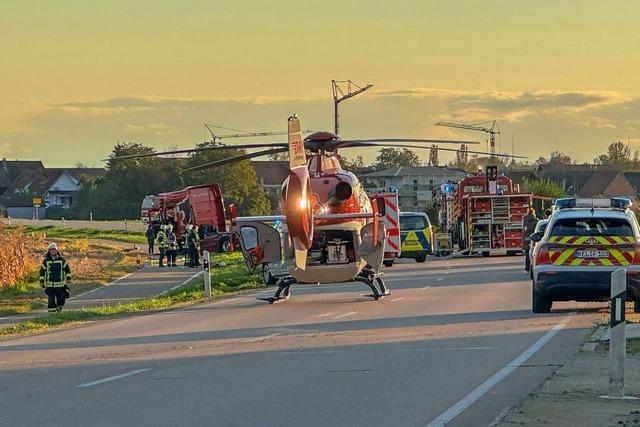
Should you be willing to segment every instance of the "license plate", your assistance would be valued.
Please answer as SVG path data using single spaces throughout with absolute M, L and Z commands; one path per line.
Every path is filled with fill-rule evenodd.
M 577 250 L 575 253 L 575 257 L 578 258 L 608 258 L 609 256 L 609 251 L 607 250 Z
M 346 245 L 337 245 L 329 244 L 327 246 L 328 264 L 334 264 L 347 263 L 348 259 L 346 253 Z

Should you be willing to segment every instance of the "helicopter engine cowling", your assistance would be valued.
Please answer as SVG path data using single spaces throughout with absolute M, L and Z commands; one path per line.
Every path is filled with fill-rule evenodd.
M 283 203 L 283 210 L 286 217 L 288 230 L 290 235 L 294 242 L 295 249 L 309 249 L 312 245 L 314 229 L 313 206 L 313 201 L 308 168 L 305 166 L 293 168 L 290 172 Z

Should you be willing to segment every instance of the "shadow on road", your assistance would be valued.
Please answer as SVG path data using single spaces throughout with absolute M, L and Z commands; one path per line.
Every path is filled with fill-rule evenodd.
M 274 334 L 283 335 L 288 335 L 310 333 L 343 332 L 369 330 L 374 334 L 378 331 L 391 328 L 407 328 L 425 326 L 452 325 L 479 322 L 551 318 L 558 318 L 564 316 L 569 312 L 597 312 L 601 308 L 586 308 L 581 310 L 573 309 L 561 309 L 545 315 L 534 314 L 529 310 L 494 311 L 417 316 L 401 317 L 390 317 L 374 319 L 296 324 L 276 326 L 195 332 L 124 337 L 120 338 L 73 340 L 60 342 L 56 341 L 56 333 L 48 334 L 52 341 L 34 344 L 11 344 L 11 341 L 0 343 L 0 353 L 9 351 L 65 349 L 147 344 L 175 343 L 261 337 Z M 185 314 L 185 310 L 163 313 L 162 316 Z

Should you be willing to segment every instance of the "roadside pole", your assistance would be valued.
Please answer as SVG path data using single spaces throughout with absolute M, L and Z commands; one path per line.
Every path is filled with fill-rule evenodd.
M 211 287 L 210 264 L 210 253 L 207 251 L 203 251 L 203 259 L 204 281 L 204 288 L 205 296 L 208 300 L 212 300 Z
M 626 359 L 625 313 L 626 293 L 626 268 L 620 268 L 611 274 L 611 298 L 610 305 L 611 309 L 610 322 L 609 372 L 609 397 L 614 398 L 624 398 L 624 382 Z

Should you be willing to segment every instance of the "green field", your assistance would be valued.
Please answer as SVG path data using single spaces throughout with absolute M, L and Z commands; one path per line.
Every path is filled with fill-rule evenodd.
M 89 228 L 70 228 L 55 226 L 23 226 L 24 231 L 28 233 L 38 233 L 45 234 L 47 239 L 54 239 L 58 238 L 67 239 L 76 239 L 80 238 L 95 239 L 110 240 L 131 243 L 138 243 L 143 244 L 147 242 L 145 233 L 134 231 L 112 230 L 101 230 Z

